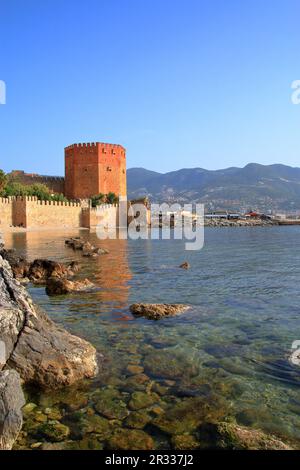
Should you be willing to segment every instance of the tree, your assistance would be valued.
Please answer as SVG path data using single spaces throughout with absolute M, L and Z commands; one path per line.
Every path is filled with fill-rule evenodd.
M 51 195 L 51 200 L 54 201 L 64 202 L 68 202 L 68 200 L 64 195 L 60 193 L 61 194 L 55 194 Z
M 0 193 L 2 193 L 6 186 L 7 182 L 7 176 L 3 170 L 0 170 Z
M 102 193 L 99 194 L 91 197 L 92 207 L 97 207 L 97 206 L 102 204 L 106 202 L 106 196 Z
M 5 187 L 2 193 L 5 196 L 3 197 L 16 196 L 24 196 L 28 195 L 28 187 L 17 182 L 11 182 L 13 183 L 8 183 Z
M 36 196 L 39 200 L 51 200 L 51 194 L 49 189 L 46 185 L 39 183 L 35 183 L 35 184 L 28 186 L 28 195 L 32 196 Z
M 107 195 L 107 202 L 111 204 L 115 204 L 118 203 L 119 199 L 116 195 L 115 193 L 111 192 L 110 191 Z

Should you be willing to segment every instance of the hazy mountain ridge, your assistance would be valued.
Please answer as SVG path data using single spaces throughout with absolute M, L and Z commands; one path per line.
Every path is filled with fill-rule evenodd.
M 148 195 L 153 202 L 204 202 L 209 210 L 221 209 L 240 210 L 246 210 L 252 208 L 263 210 L 280 210 L 289 211 L 300 210 L 300 169 L 278 164 L 266 166 L 254 163 L 250 163 L 243 168 L 232 167 L 220 170 L 206 170 L 201 168 L 183 169 L 162 174 L 141 168 L 132 168 L 127 171 L 128 195 L 131 199 L 141 196 Z

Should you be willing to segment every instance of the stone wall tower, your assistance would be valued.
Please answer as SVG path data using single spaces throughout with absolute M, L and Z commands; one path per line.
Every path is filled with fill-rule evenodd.
M 84 143 L 71 145 L 65 148 L 65 196 L 70 199 L 80 199 L 89 198 L 100 193 L 106 194 L 112 192 L 119 196 L 126 196 L 127 192 L 126 181 L 126 149 L 120 145 L 101 143 L 96 143 Z

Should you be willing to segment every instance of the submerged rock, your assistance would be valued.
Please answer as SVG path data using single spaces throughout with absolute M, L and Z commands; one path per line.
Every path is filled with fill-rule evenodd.
M 172 435 L 178 435 L 195 431 L 203 421 L 208 411 L 204 400 L 197 397 L 195 398 L 189 398 L 181 401 L 171 407 L 162 415 L 154 419 L 152 423 L 157 428 L 165 433 Z
M 151 394 L 145 393 L 141 391 L 136 391 L 131 395 L 131 399 L 129 402 L 129 408 L 133 410 L 139 410 L 145 408 L 147 408 L 159 401 L 159 396 L 153 393 Z
M 135 411 L 131 412 L 124 422 L 125 425 L 130 428 L 137 429 L 143 429 L 152 419 L 148 412 L 144 410 L 142 411 Z
M 21 410 L 25 403 L 25 401 L 21 386 L 19 375 L 14 370 L 7 370 L 0 373 L 0 450 L 10 450 L 12 447 L 22 427 L 23 420 L 22 417 L 22 410 Z
M 152 386 L 152 391 L 160 395 L 161 396 L 163 396 L 167 394 L 169 390 L 169 387 L 164 386 L 157 382 L 154 382 Z
M 46 286 L 46 293 L 49 295 L 62 295 L 77 292 L 88 291 L 95 288 L 95 285 L 90 281 L 88 279 L 73 281 L 66 279 L 48 278 Z
M 129 413 L 125 402 L 121 398 L 121 394 L 117 391 L 110 388 L 98 391 L 96 395 L 96 401 L 94 407 L 97 412 L 102 415 L 110 419 L 116 419 L 121 420 L 127 417 Z
M 61 405 L 65 412 L 71 412 L 76 411 L 87 406 L 88 404 L 88 394 L 82 390 L 75 384 L 74 386 L 59 388 L 55 390 L 52 389 L 44 390 L 42 394 L 39 394 L 38 401 L 39 407 L 43 409 L 46 415 L 46 410 L 50 410 L 57 406 Z
M 79 428 L 83 438 L 84 438 L 86 434 L 95 433 L 97 434 L 99 438 L 103 439 L 107 439 L 112 433 L 113 427 L 109 421 L 109 420 L 103 417 L 96 415 L 84 415 L 81 420 L 79 424 Z
M 200 443 L 194 436 L 190 435 L 176 435 L 172 437 L 172 447 L 177 450 L 192 450 L 199 449 L 200 447 Z
M 67 442 L 65 448 L 65 450 L 103 450 L 103 444 L 100 442 L 98 437 L 87 436 L 82 439 L 78 441 Z
M 52 442 L 60 442 L 66 440 L 70 433 L 70 431 L 69 427 L 57 421 L 52 421 L 47 423 L 43 424 L 37 429 L 36 434 Z
M 40 448 L 41 450 L 50 451 L 58 451 L 67 450 L 68 448 L 68 443 L 73 441 L 65 441 L 67 442 L 53 443 L 51 442 L 43 443 L 41 447 Z
M 38 406 L 34 403 L 29 402 L 22 408 L 23 416 L 26 417 L 30 415 L 37 407 Z
M 169 317 L 174 316 L 187 310 L 189 306 L 181 304 L 148 304 L 141 303 L 137 304 L 132 304 L 130 307 L 130 312 L 136 316 L 143 316 L 149 319 L 153 320 L 157 320 L 165 317 Z
M 81 450 L 103 450 L 103 444 L 99 440 L 97 436 L 87 436 L 79 440 L 67 440 L 63 442 L 48 443 L 42 443 L 41 450 L 52 451 Z
M 187 262 L 182 263 L 179 267 L 180 268 L 185 269 L 187 269 L 185 270 L 190 269 L 190 264 Z
M 62 414 L 58 408 L 46 408 L 44 411 L 45 414 L 49 420 L 58 420 L 58 421 L 62 418 Z
M 138 365 L 131 364 L 127 366 L 127 367 L 126 371 L 132 375 L 137 375 L 143 373 L 144 369 L 143 367 Z
M 208 441 L 210 446 L 213 447 L 222 449 L 243 450 L 293 450 L 290 446 L 284 443 L 274 436 L 266 434 L 259 430 L 246 428 L 233 423 L 222 422 L 217 424 L 204 424 L 199 430 L 200 439 L 202 437 Z
M 152 438 L 147 434 L 143 431 L 139 430 L 132 430 L 120 428 L 121 429 L 116 430 L 112 437 L 107 441 L 107 445 L 108 449 L 113 450 L 150 450 L 154 449 L 154 443 Z
M 157 350 L 148 354 L 145 359 L 144 364 L 145 371 L 150 375 L 161 378 L 169 379 L 173 380 L 185 377 L 189 377 L 197 375 L 198 371 L 198 366 L 194 363 L 188 358 L 184 355 L 178 353 L 167 351 L 163 351 Z
M 146 374 L 137 374 L 139 375 L 134 375 L 129 377 L 124 381 L 123 386 L 124 390 L 131 392 L 137 391 L 142 391 L 146 390 L 148 384 L 150 379 L 149 378 Z

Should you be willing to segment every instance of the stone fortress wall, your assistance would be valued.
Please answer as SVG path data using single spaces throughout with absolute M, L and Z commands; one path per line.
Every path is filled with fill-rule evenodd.
M 31 185 L 37 183 L 43 184 L 47 186 L 52 193 L 60 194 L 64 194 L 65 190 L 65 178 L 58 176 L 47 176 L 31 173 L 26 173 L 20 170 L 16 170 L 11 172 L 9 176 L 14 182 L 18 182 L 24 185 Z
M 101 223 L 101 227 L 102 226 L 106 228 L 118 227 L 118 218 L 119 220 L 118 213 L 119 209 L 118 205 L 105 204 L 94 208 L 83 208 L 82 215 L 82 219 L 83 227 L 94 229 Z
M 99 222 L 109 226 L 117 226 L 118 222 L 118 205 L 106 204 L 97 208 L 88 207 L 80 202 L 71 202 L 41 201 L 34 197 L 20 197 L 0 198 L 0 230 L 6 229 L 11 227 L 36 228 L 92 228 L 97 226 Z
M 62 193 L 70 200 L 76 200 L 76 202 L 41 201 L 34 197 L 20 197 L 0 198 L 0 229 L 11 227 L 38 228 L 59 227 L 64 228 L 95 227 L 100 223 L 111 227 L 118 226 L 118 206 L 109 204 L 104 204 L 93 209 L 88 201 L 93 195 L 114 193 L 118 196 L 125 197 L 127 193 L 126 182 L 126 149 L 120 145 L 96 142 L 92 143 L 73 144 L 65 148 L 65 177 L 46 176 L 15 170 L 9 175 L 11 180 L 26 185 L 37 183 L 45 184 L 49 188 L 51 193 Z
M 0 227 L 8 227 L 13 225 L 13 221 L 12 204 L 11 198 L 0 198 Z

